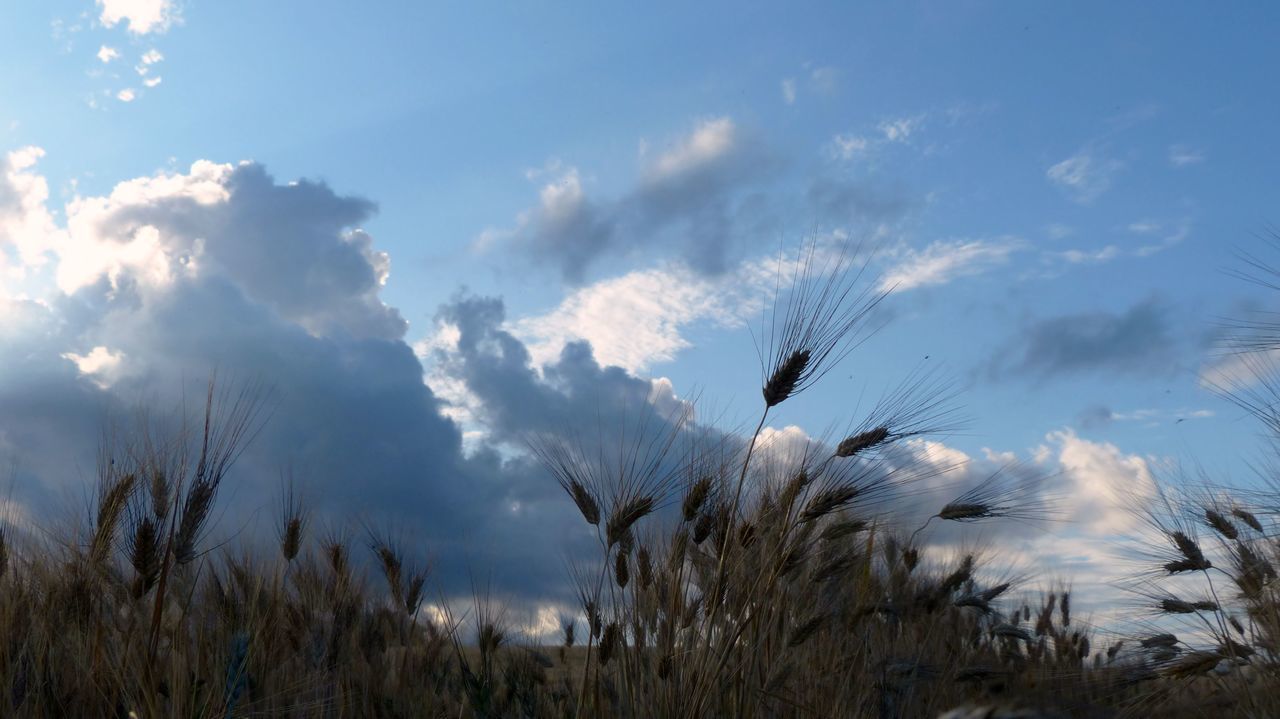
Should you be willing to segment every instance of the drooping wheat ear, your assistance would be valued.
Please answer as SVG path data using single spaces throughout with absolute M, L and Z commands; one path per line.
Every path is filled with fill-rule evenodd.
M 227 390 L 218 393 L 216 375 L 209 380 L 196 464 L 191 483 L 183 500 L 173 544 L 173 559 L 179 564 L 190 563 L 197 555 L 196 547 L 206 527 L 218 489 L 230 470 L 265 423 L 264 409 L 269 392 L 259 383 L 246 383 L 234 392 Z
M 941 592 L 949 593 L 959 589 L 972 578 L 974 563 L 974 555 L 968 554 L 962 560 L 959 566 L 944 578 L 939 587 Z
M 171 484 L 168 473 L 162 468 L 153 469 L 148 487 L 152 513 L 155 519 L 159 521 L 167 518 L 170 507 L 170 498 Z
M 975 520 L 994 516 L 992 513 L 993 509 L 990 505 L 979 503 L 952 502 L 945 506 L 937 515 L 941 519 L 953 521 L 964 521 Z
M 282 555 L 287 562 L 292 562 L 297 556 L 300 550 L 305 531 L 309 522 L 309 516 L 296 491 L 291 471 L 284 480 L 280 509 L 280 523 L 278 531 Z
M 1179 642 L 1176 635 L 1168 633 L 1162 633 L 1143 638 L 1139 643 L 1141 647 L 1145 649 L 1166 648 L 1171 648 L 1176 646 Z
M 919 550 L 913 547 L 903 550 L 902 555 L 902 560 L 904 565 L 909 572 L 914 570 L 918 564 L 920 559 Z
M 1269 583 L 1276 578 L 1277 573 L 1272 563 L 1255 551 L 1249 543 L 1238 541 L 1233 549 L 1231 557 L 1236 571 L 1233 575 L 1233 579 L 1246 599 L 1257 599 Z
M 990 613 L 992 608 L 990 603 L 1006 592 L 1013 586 L 1011 582 L 1004 582 L 982 591 L 957 598 L 953 605 L 960 607 L 968 606 L 977 608 L 984 613 Z M 1029 615 L 1029 607 L 1024 607 L 1024 614 Z M 1015 614 L 1015 618 L 1019 615 Z
M 848 429 L 844 440 L 837 445 L 835 457 L 849 457 L 866 453 L 903 439 L 928 434 L 953 431 L 961 428 L 968 422 L 968 418 L 959 414 L 955 404 L 958 394 L 954 381 L 932 368 L 926 369 L 923 363 L 908 375 L 902 382 L 880 398 L 860 423 Z
M 847 536 L 863 531 L 867 526 L 867 522 L 863 520 L 844 520 L 832 522 L 825 527 L 820 535 L 821 539 L 828 542 L 833 542 Z
M 611 547 L 621 541 L 635 523 L 653 511 L 654 507 L 653 496 L 641 496 L 632 498 L 615 506 L 606 524 L 606 536 L 607 544 Z
M 490 655 L 494 654 L 506 639 L 504 632 L 493 621 L 481 621 L 478 631 L 477 638 L 477 645 L 481 652 L 486 655 Z
M 1201 675 L 1215 668 L 1225 656 L 1218 652 L 1198 651 L 1189 653 L 1182 658 L 1166 666 L 1164 670 L 1165 675 L 1172 678 L 1182 679 Z
M 611 660 L 618 646 L 620 634 L 620 630 L 617 622 L 610 622 L 604 629 L 600 639 L 599 652 L 599 661 L 602 666 L 607 666 Z
M 849 436 L 838 444 L 835 454 L 839 457 L 850 457 L 866 451 L 879 445 L 887 440 L 890 436 L 890 429 L 884 425 Z
M 1198 611 L 1194 603 L 1171 597 L 1160 599 L 1159 606 L 1160 611 L 1170 614 L 1191 614 Z
M 682 520 L 687 523 L 694 520 L 710 494 L 712 488 L 713 480 L 711 476 L 703 476 L 693 483 L 690 487 L 682 502 Z
M 1205 521 L 1208 526 L 1216 531 L 1225 538 L 1233 541 L 1237 539 L 1239 535 L 1238 529 L 1224 516 L 1213 508 L 1206 508 L 1204 512 Z
M 98 504 L 95 531 L 89 547 L 88 557 L 91 564 L 97 566 L 106 560 L 112 550 L 119 521 L 127 507 L 137 481 L 136 475 L 131 472 L 119 477 L 104 479 L 105 485 L 100 494 Z
M 636 554 L 636 561 L 638 569 L 638 576 L 641 589 L 646 589 L 652 584 L 653 578 L 653 571 L 651 555 L 647 547 L 641 545 Z
M 417 612 L 424 592 L 426 580 L 429 574 L 429 568 L 421 567 L 410 572 L 404 593 L 404 602 L 403 607 L 406 614 L 413 614 Z
M 563 646 L 567 648 L 575 645 L 576 620 L 571 617 L 561 617 L 561 625 L 563 637 Z
M 325 539 L 322 546 L 322 550 L 326 561 L 333 575 L 339 582 L 343 582 L 347 579 L 349 571 L 349 561 L 346 538 L 336 533 L 331 533 Z
M 572 499 L 587 523 L 591 525 L 598 525 L 600 521 L 600 510 L 597 502 L 585 485 L 574 479 L 570 484 L 569 491 Z
M 216 491 L 216 485 L 211 481 L 198 477 L 188 490 L 183 502 L 174 542 L 174 559 L 179 564 L 190 563 L 197 555 L 196 545 L 203 527 L 211 512 Z
M 689 533 L 682 528 L 673 535 L 669 550 L 668 561 L 669 568 L 673 571 L 677 570 L 684 565 L 687 554 L 690 537 Z
M 403 558 L 402 554 L 395 545 L 386 540 L 379 539 L 375 537 L 371 543 L 371 548 L 376 557 L 394 603 L 399 606 L 403 606 L 405 602 L 405 597 L 402 584 Z
M 1237 617 L 1233 614 L 1229 614 L 1227 617 L 1227 621 L 1238 634 L 1243 637 L 1247 633 L 1244 627 Z
M 1205 556 L 1195 539 L 1181 530 L 1174 530 L 1167 534 L 1183 558 L 1182 560 L 1176 560 L 1165 565 L 1166 570 L 1172 573 L 1191 570 L 1206 570 L 1212 567 L 1211 563 Z
M 158 577 L 161 567 L 161 539 L 159 529 L 153 517 L 144 515 L 135 519 L 128 542 L 129 558 L 136 575 L 133 591 L 135 598 L 139 598 L 148 592 Z
M 1016 639 L 1030 644 L 1034 642 L 1033 635 L 1024 628 L 1008 623 L 1003 623 L 993 627 L 991 631 L 994 636 L 1011 639 Z
M 542 434 L 528 440 L 528 445 L 532 451 L 570 497 L 588 524 L 595 526 L 599 524 L 601 515 L 598 502 L 592 490 L 588 488 L 585 478 L 590 476 L 590 467 L 580 447 L 575 447 L 562 438 L 549 434 Z
M 791 273 L 790 287 L 786 292 L 776 291 L 770 318 L 762 329 L 763 344 L 757 346 L 763 370 L 762 394 L 768 410 L 810 386 L 865 339 L 864 327 L 872 311 L 887 295 L 891 288 L 863 286 L 862 280 L 867 267 L 866 260 L 859 268 L 853 264 L 858 249 L 843 245 L 832 252 L 819 248 L 816 239 L 802 249 Z
M 801 522 L 812 522 L 828 515 L 846 506 L 854 500 L 859 494 L 859 487 L 846 484 L 829 487 L 813 495 L 799 518 Z
M 303 527 L 303 518 L 294 515 L 286 520 L 281 533 L 281 552 L 286 561 L 290 562 L 295 559 L 300 550 Z
M 615 555 L 614 572 L 615 580 L 619 588 L 625 588 L 628 583 L 630 576 L 626 554 L 620 551 Z
M 787 646 L 791 648 L 795 648 L 802 645 L 806 642 L 825 625 L 829 617 L 826 613 L 815 615 L 801 623 L 792 631 L 788 639 Z
M 693 529 L 692 540 L 694 544 L 700 546 L 710 535 L 715 526 L 715 512 L 703 512 L 698 518 Z
M 1240 520 L 1253 529 L 1258 532 L 1262 532 L 1263 528 L 1260 522 L 1254 514 L 1241 508 L 1233 508 L 1231 512 L 1233 516 Z
M 794 393 L 803 373 L 809 364 L 811 354 L 809 350 L 795 350 L 773 371 L 761 390 L 767 407 L 773 407 L 790 397 Z
M 979 484 L 946 505 L 934 516 L 945 521 L 969 522 L 992 518 L 1007 518 L 1027 520 L 1038 520 L 1050 518 L 1055 512 L 1053 501 L 1041 495 L 1043 484 L 1047 478 L 1039 475 L 1017 479 L 1010 470 L 1016 465 L 1008 465 L 991 474 Z

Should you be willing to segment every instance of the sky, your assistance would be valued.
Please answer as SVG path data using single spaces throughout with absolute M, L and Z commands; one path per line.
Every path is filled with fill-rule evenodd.
M 565 549 L 583 540 L 566 499 L 522 448 L 527 433 L 666 411 L 696 396 L 730 435 L 759 417 L 760 368 L 753 342 L 774 292 L 777 262 L 807 241 L 850 242 L 869 254 L 874 281 L 894 290 L 880 313 L 885 325 L 816 387 L 770 415 L 770 436 L 795 439 L 837 431 L 915 367 L 952 378 L 968 421 L 963 429 L 909 445 L 926 460 L 971 459 L 974 468 L 1016 458 L 1059 478 L 1077 546 L 1054 546 L 1023 532 L 1016 541 L 1058 576 L 1093 575 L 1103 553 L 1088 542 L 1126 527 L 1118 493 L 1192 464 L 1217 481 L 1249 485 L 1260 446 L 1256 423 L 1208 387 L 1233 365 L 1220 351 L 1221 322 L 1270 306 L 1269 291 L 1236 278 L 1242 252 L 1268 257 L 1267 235 L 1276 222 L 1279 99 L 1267 91 L 1279 62 L 1274 5 L 941 2 L 839 3 L 452 4 L 171 0 L 10 0 L 0 12 L 0 334 L 0 448 L 16 469 L 13 511 L 26 512 L 85 490 L 104 417 L 178 401 L 216 367 L 224 376 L 261 378 L 278 392 L 272 419 L 241 467 L 235 512 L 257 513 L 281 465 L 307 478 L 317 507 L 389 518 L 430 546 L 448 582 L 476 565 L 522 596 L 553 596 L 562 590 Z

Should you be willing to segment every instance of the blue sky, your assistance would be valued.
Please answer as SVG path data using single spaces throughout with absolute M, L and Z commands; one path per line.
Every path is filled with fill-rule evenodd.
M 1215 321 L 1266 304 L 1268 294 L 1229 276 L 1235 250 L 1262 252 L 1279 187 L 1274 32 L 1280 11 L 1263 2 L 1222 9 L 1199 4 L 899 3 L 673 4 L 526 3 L 504 8 L 472 4 L 138 0 L 9 2 L 0 25 L 0 149 L 10 154 L 0 225 L 10 309 L 4 334 L 19 345 L 0 366 L 1 393 L 24 408 L 49 400 L 51 426 L 74 407 L 125 404 L 170 376 L 200 375 L 195 359 L 256 371 L 295 371 L 257 351 L 288 336 L 290 356 L 343 398 L 321 410 L 298 403 L 319 436 L 349 437 L 347 422 L 365 412 L 403 435 L 365 438 L 383 449 L 421 436 L 393 412 L 408 412 L 440 434 L 386 468 L 421 485 L 446 481 L 422 469 L 436 447 L 477 477 L 515 451 L 504 417 L 459 342 L 459 326 L 478 321 L 489 343 L 509 338 L 530 353 L 529 392 L 556 384 L 540 365 L 562 361 L 565 342 L 590 341 L 601 376 L 707 400 L 734 424 L 755 419 L 759 374 L 749 330 L 760 322 L 761 264 L 808 237 L 844 236 L 877 247 L 874 268 L 897 283 L 888 326 L 773 422 L 813 435 L 846 423 L 859 398 L 875 397 L 921 361 L 941 366 L 963 386 L 967 431 L 938 440 L 974 458 L 1007 451 L 1080 475 L 1080 487 L 1095 488 L 1171 458 L 1198 462 L 1222 480 L 1251 481 L 1243 460 L 1258 450 L 1254 423 L 1203 387 L 1215 364 Z M 503 481 L 478 479 L 485 496 L 517 505 L 555 499 Z M 420 391 L 420 406 L 381 413 L 376 397 L 402 399 Z M 323 450 L 303 449 L 303 461 L 328 468 Z M 368 496 L 394 498 L 399 488 L 390 478 Z M 244 314 L 201 316 L 221 300 Z M 428 390 L 392 385 L 418 373 Z M 212 293 L 173 300 L 178 287 Z

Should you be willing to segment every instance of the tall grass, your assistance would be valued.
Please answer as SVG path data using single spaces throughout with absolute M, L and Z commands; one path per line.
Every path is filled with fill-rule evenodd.
M 642 413 L 590 442 L 549 432 L 530 443 L 595 540 L 595 554 L 570 564 L 576 606 L 564 606 L 559 647 L 526 642 L 485 589 L 460 606 L 439 592 L 416 548 L 374 525 L 342 530 L 319 520 L 289 477 L 280 484 L 272 550 L 210 539 L 219 489 L 265 417 L 261 388 L 208 392 L 202 421 L 173 436 L 145 430 L 103 447 L 92 508 L 68 531 L 0 526 L 0 715 L 42 717 L 543 717 L 1029 717 L 1272 716 L 1279 690 L 1280 600 L 1277 594 L 1276 492 L 1234 493 L 1197 481 L 1162 490 L 1135 506 L 1146 528 L 1131 578 L 1124 631 L 1098 632 L 1073 612 L 1082 599 L 1063 585 L 1033 593 L 1023 576 L 980 545 L 939 541 L 938 532 L 979 523 L 1032 522 L 1053 533 L 1056 508 L 1041 479 L 1022 467 L 1006 467 L 918 512 L 904 502 L 945 467 L 922 460 L 909 441 L 963 426 L 952 385 L 936 372 L 915 370 L 836 435 L 788 452 L 767 443 L 767 418 L 812 386 L 874 331 L 875 309 L 887 298 L 854 253 L 810 246 L 790 268 L 761 334 L 760 419 L 748 437 L 700 426 L 687 404 L 666 418 Z M 1230 394 L 1266 422 L 1277 392 L 1265 383 Z

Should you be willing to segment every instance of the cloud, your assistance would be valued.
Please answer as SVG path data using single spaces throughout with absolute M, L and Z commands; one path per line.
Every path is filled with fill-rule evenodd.
M 114 48 L 104 45 L 102 45 L 96 55 L 97 58 L 104 64 L 108 63 L 120 57 L 119 51 Z
M 811 68 L 809 74 L 809 82 L 811 87 L 817 92 L 824 94 L 830 94 L 835 92 L 838 87 L 841 73 L 837 68 L 829 66 L 817 66 Z
M 958 278 L 982 273 L 1008 262 L 1010 255 L 1022 247 L 1023 243 L 1015 238 L 1006 237 L 992 240 L 949 240 L 933 242 L 921 250 L 907 249 L 900 253 L 895 264 L 886 271 L 881 280 L 881 287 L 907 290 L 919 287 L 944 284 Z
M 1114 422 L 1137 422 L 1150 427 L 1160 426 L 1171 421 L 1176 424 L 1190 420 L 1207 419 L 1215 416 L 1215 412 L 1208 409 L 1181 408 L 1170 410 L 1151 408 L 1143 408 L 1118 412 L 1102 405 L 1094 405 L 1081 412 L 1077 419 L 1077 424 L 1083 429 L 1093 429 L 1107 426 Z
M 178 19 L 178 12 L 173 0 L 97 0 L 100 9 L 99 20 L 105 26 L 109 28 L 126 21 L 130 33 L 137 35 L 165 32 Z
M 1081 204 L 1089 204 L 1106 192 L 1111 186 L 1113 176 L 1124 167 L 1120 162 L 1100 157 L 1087 150 L 1083 150 L 1077 154 L 1051 166 L 1046 172 L 1047 178 L 1066 192 L 1072 199 Z
M 833 137 L 830 145 L 832 154 L 835 158 L 846 161 L 859 157 L 867 151 L 870 143 L 865 137 L 853 135 L 838 134 Z
M 780 88 L 785 105 L 792 105 L 795 103 L 797 90 L 795 78 L 784 78 L 780 84 Z
M 1060 430 L 1046 435 L 1047 444 L 1041 447 L 1042 452 L 1057 452 L 1056 459 L 1067 481 L 1064 497 L 1069 498 L 1071 512 L 1066 519 L 1083 524 L 1085 529 L 1097 535 L 1117 535 L 1132 531 L 1138 523 L 1129 509 L 1131 497 L 1154 496 L 1155 483 L 1148 462 L 1140 456 L 1125 454 L 1112 443 L 1085 441 L 1070 430 Z
M 407 324 L 380 296 L 391 262 L 361 227 L 376 209 L 369 200 L 337 194 L 323 183 L 306 180 L 278 182 L 260 164 L 199 161 L 183 172 L 165 172 L 118 182 L 106 195 L 75 196 L 61 208 L 62 222 L 49 210 L 47 186 L 35 171 L 42 151 L 31 147 L 9 154 L 0 183 L 0 251 L 10 272 L 23 272 L 24 295 L 0 296 L 0 455 L 19 464 L 22 507 L 45 507 L 91 480 L 103 417 L 128 418 L 136 402 L 161 411 L 195 394 L 215 366 L 225 382 L 258 379 L 272 387 L 271 418 L 235 470 L 223 499 L 230 517 L 268 516 L 279 469 L 290 465 L 303 480 L 319 517 L 372 519 L 381 526 L 410 526 L 436 557 L 436 575 L 448 591 L 466 591 L 471 569 L 494 577 L 502 590 L 523 597 L 565 597 L 562 556 L 582 551 L 591 533 L 554 481 L 520 449 L 530 432 L 550 432 L 564 438 L 612 437 L 616 427 L 672 428 L 670 419 L 689 408 L 668 380 L 649 380 L 598 360 L 588 342 L 568 338 L 541 360 L 510 329 L 501 300 L 460 294 L 438 311 L 439 324 L 453 329 L 417 353 L 404 340 Z M 423 376 L 448 378 L 470 398 L 472 416 L 487 431 L 467 444 L 443 396 Z M 730 321 L 740 309 L 702 296 L 706 321 Z M 599 316 L 583 309 L 584 328 Z
M 549 361 L 568 341 L 585 340 L 591 344 L 599 361 L 635 372 L 645 371 L 657 363 L 670 361 L 690 344 L 681 333 L 691 325 L 704 322 L 721 327 L 737 327 L 761 311 L 772 276 L 762 262 L 750 262 L 716 277 L 706 277 L 679 263 L 633 272 L 577 289 L 547 314 L 519 319 L 512 324 L 512 332 L 526 341 L 536 362 Z
M 321 516 L 378 518 L 422 528 L 416 539 L 439 551 L 438 574 L 447 587 L 465 591 L 469 561 L 501 578 L 506 590 L 544 597 L 563 591 L 561 558 L 571 515 L 556 486 L 524 457 L 505 457 L 484 446 L 464 454 L 459 427 L 443 413 L 443 403 L 423 381 L 423 366 L 403 339 L 406 323 L 378 298 L 390 261 L 359 228 L 375 209 L 367 200 L 339 195 L 320 182 L 277 183 L 260 165 L 197 162 L 185 173 L 164 173 L 120 182 L 105 196 L 75 197 L 62 208 L 66 223 L 54 222 L 45 182 L 34 171 L 42 151 L 30 148 L 9 154 L 0 183 L 0 250 L 8 274 L 22 273 L 22 284 L 6 283 L 10 296 L 0 295 L 0 455 L 19 466 L 18 501 L 38 515 L 69 492 L 77 496 L 91 479 L 104 419 L 127 420 L 139 400 L 160 414 L 195 394 L 215 366 L 225 382 L 259 379 L 274 389 L 270 420 L 235 470 L 223 498 L 232 516 L 251 518 L 268 511 L 280 467 L 290 465 L 302 476 Z M 593 364 L 581 353 L 562 356 L 552 376 L 563 386 Z M 596 374 L 647 400 L 652 383 L 596 366 Z M 535 380 L 539 397 L 555 403 L 559 390 Z
M 904 143 L 920 128 L 924 120 L 924 115 L 916 115 L 916 116 L 896 118 L 882 121 L 877 127 L 887 142 Z
M 589 196 L 577 167 L 563 167 L 540 188 L 538 205 L 518 216 L 514 230 L 487 229 L 475 242 L 478 249 L 506 243 L 539 261 L 557 266 L 563 278 L 572 283 L 582 282 L 588 267 L 607 255 L 636 253 L 652 256 L 657 247 L 674 245 L 688 264 L 703 273 L 715 274 L 726 270 L 731 239 L 753 207 L 741 192 L 764 178 L 768 160 L 753 144 L 744 141 L 741 131 L 731 119 L 723 116 L 698 123 L 691 132 L 656 154 L 645 152 L 636 185 L 615 199 L 597 199 Z
M 137 96 L 134 90 L 129 88 L 121 89 L 116 95 L 116 98 L 122 102 L 128 103 L 133 101 Z
M 1114 245 L 1109 245 L 1096 250 L 1088 250 L 1072 249 L 1048 254 L 1070 264 L 1097 264 L 1113 260 L 1120 255 L 1120 249 Z
M 152 49 L 141 56 L 139 63 L 135 67 L 135 72 L 140 76 L 144 77 L 150 73 L 153 67 L 165 58 L 158 50 Z
M 1203 152 L 1181 144 L 1175 144 L 1170 146 L 1168 153 L 1168 160 L 1170 165 L 1176 168 L 1180 168 L 1204 162 L 1205 156 Z
M 1148 300 L 1136 304 L 1122 313 L 1100 311 L 1053 317 L 1037 321 L 1024 329 L 1015 340 L 999 350 L 993 362 L 993 369 L 1043 377 L 1097 371 L 1144 375 L 1168 373 L 1175 369 L 1178 344 L 1174 338 L 1169 309 L 1158 301 Z
M 34 171 L 35 165 L 45 154 L 43 149 L 31 146 L 7 153 L 0 178 L 0 251 L 0 269 L 7 281 L 0 286 L 0 297 L 5 296 L 5 290 L 17 288 L 16 283 L 24 280 L 44 264 L 44 252 L 58 239 L 61 231 L 46 204 L 49 198 L 49 188 L 46 180 Z

